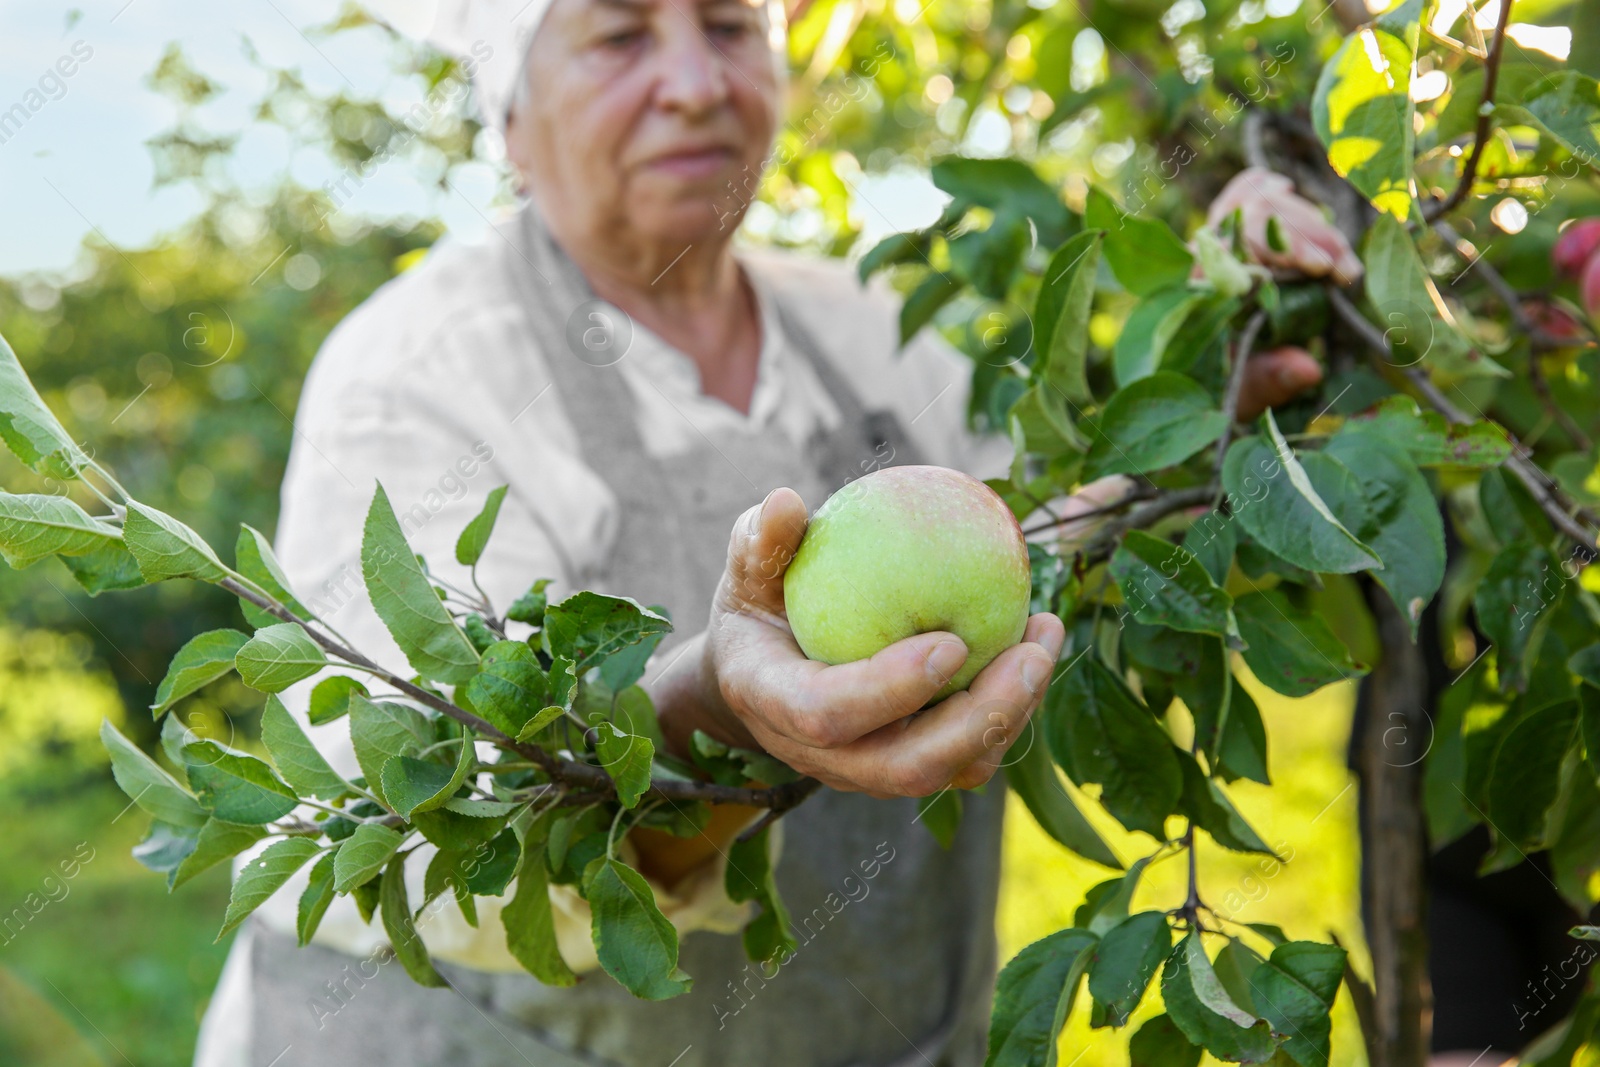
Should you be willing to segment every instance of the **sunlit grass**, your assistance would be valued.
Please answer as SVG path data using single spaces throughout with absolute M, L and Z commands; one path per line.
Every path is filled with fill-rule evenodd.
M 1304 699 L 1285 699 L 1246 677 L 1245 684 L 1260 707 L 1268 728 L 1270 787 L 1242 781 L 1227 788 L 1232 799 L 1263 838 L 1289 860 L 1283 864 L 1224 850 L 1204 838 L 1198 855 L 1200 896 L 1215 912 L 1235 921 L 1279 924 L 1291 938 L 1327 940 L 1332 932 L 1352 952 L 1358 972 L 1369 973 L 1360 923 L 1357 791 L 1345 761 L 1355 690 L 1353 683 L 1331 687 Z M 1003 961 L 1034 940 L 1072 924 L 1074 911 L 1090 887 L 1115 873 L 1072 855 L 1047 838 L 1014 795 L 1007 823 L 998 926 Z M 1061 1041 L 1061 1063 L 1088 1067 L 1127 1067 L 1127 1039 L 1145 1019 L 1161 1012 L 1159 991 L 1153 987 L 1126 1030 L 1090 1029 L 1087 997 L 1081 994 Z M 1133 910 L 1172 909 L 1184 899 L 1185 873 L 1181 859 L 1170 859 L 1146 871 Z M 1334 1014 L 1332 1067 L 1356 1067 L 1366 1061 L 1359 1030 L 1347 996 L 1342 990 Z M 1098 805 L 1079 794 L 1080 805 L 1125 863 L 1156 850 L 1151 838 L 1122 830 Z

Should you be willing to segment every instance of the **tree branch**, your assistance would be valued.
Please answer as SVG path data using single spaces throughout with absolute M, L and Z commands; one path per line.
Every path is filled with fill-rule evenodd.
M 449 701 L 385 669 L 363 655 L 338 643 L 276 601 L 262 596 L 230 578 L 217 583 L 220 588 L 301 629 L 326 652 L 375 675 L 411 699 L 469 727 L 499 747 L 523 757 L 562 784 L 579 787 L 593 795 L 606 798 L 615 797 L 615 784 L 605 769 L 553 755 L 541 747 L 512 738 L 492 724 Z M 821 783 L 808 778 L 761 790 L 677 779 L 655 779 L 643 798 L 653 798 L 743 805 L 787 811 L 804 799 Z
M 1212 502 L 1217 489 L 1215 483 L 1204 486 L 1173 490 L 1132 511 L 1124 520 L 1110 525 L 1079 554 L 1083 567 L 1092 566 L 1109 557 L 1122 534 L 1133 529 L 1143 529 L 1178 511 Z
M 1225 419 L 1223 432 L 1218 442 L 1216 452 L 1216 465 L 1219 472 L 1231 440 L 1237 417 L 1238 406 L 1248 362 L 1258 336 L 1269 314 L 1263 309 L 1255 312 L 1248 321 L 1241 335 L 1234 357 L 1234 363 L 1229 377 L 1222 410 Z
M 1514 452 L 1504 464 L 1524 484 L 1555 527 L 1589 552 L 1596 552 L 1596 537 L 1573 518 L 1573 508 L 1558 488 L 1527 458 L 1525 446 L 1508 432 Z M 1327 290 L 1331 306 L 1343 321 L 1376 353 L 1392 355 L 1385 333 L 1364 317 L 1344 293 L 1330 285 Z M 1419 366 L 1396 367 L 1427 403 L 1452 423 L 1463 424 L 1473 421 L 1444 394 Z
M 1424 208 L 1424 218 L 1431 222 L 1454 210 L 1470 193 L 1491 132 L 1491 122 L 1507 28 L 1514 0 L 1501 0 L 1496 28 L 1485 62 L 1485 75 L 1482 99 L 1478 110 L 1473 149 L 1465 165 L 1460 181 L 1449 196 Z

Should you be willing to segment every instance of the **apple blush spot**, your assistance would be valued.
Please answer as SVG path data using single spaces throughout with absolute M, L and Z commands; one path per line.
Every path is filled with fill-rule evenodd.
M 868 658 L 893 643 L 923 632 L 948 631 L 962 639 L 970 652 L 964 665 L 933 698 L 934 703 L 966 688 L 977 673 L 1003 651 L 1020 641 L 1027 625 L 1032 573 L 1020 525 L 999 496 L 980 481 L 958 471 L 932 466 L 900 466 L 878 470 L 843 487 L 818 508 L 784 579 L 787 617 L 798 644 L 809 658 L 834 665 Z

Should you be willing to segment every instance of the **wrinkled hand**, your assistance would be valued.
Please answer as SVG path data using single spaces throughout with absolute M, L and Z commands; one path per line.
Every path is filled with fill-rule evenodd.
M 954 634 L 933 631 L 900 641 L 867 660 L 832 667 L 806 659 L 792 635 L 784 612 L 783 575 L 806 530 L 807 512 L 798 494 L 781 488 L 743 515 L 732 532 L 727 564 L 715 596 L 701 664 L 702 700 L 724 738 L 745 738 L 795 769 L 837 789 L 877 796 L 927 796 L 951 785 L 970 788 L 988 781 L 1042 699 L 1065 637 L 1063 625 L 1053 614 L 1033 615 L 1021 643 L 1002 653 L 977 676 L 969 688 L 914 716 L 964 663 L 968 649 Z
M 1341 284 L 1351 284 L 1362 276 L 1362 265 L 1343 234 L 1324 217 L 1315 205 L 1297 194 L 1289 177 L 1254 166 L 1239 173 L 1224 188 L 1208 210 L 1207 224 L 1213 231 L 1236 210 L 1241 212 L 1244 241 L 1252 257 L 1264 265 L 1297 271 L 1313 277 L 1331 276 Z M 1285 246 L 1274 250 L 1268 236 L 1268 221 L 1277 218 L 1277 231 Z

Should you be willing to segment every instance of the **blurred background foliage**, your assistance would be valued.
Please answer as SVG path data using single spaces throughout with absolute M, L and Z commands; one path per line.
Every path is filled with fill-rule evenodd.
M 238 522 L 272 530 L 300 383 L 321 341 L 346 313 L 441 237 L 436 219 L 363 217 L 347 203 L 375 167 L 392 167 L 448 190 L 456 167 L 498 162 L 501 146 L 476 124 L 452 62 L 395 39 L 393 78 L 426 102 L 402 114 L 361 95 L 316 96 L 293 69 L 276 70 L 254 116 L 328 156 L 344 175 L 337 186 L 306 190 L 285 176 L 266 193 L 236 186 L 225 164 L 240 131 L 204 128 L 191 111 L 225 89 L 226 71 L 197 71 L 174 43 L 152 68 L 144 88 L 178 105 L 173 128 L 150 142 L 159 184 L 188 183 L 204 194 L 204 208 L 187 224 L 143 249 L 119 249 L 93 237 L 68 273 L 0 279 L 0 326 L 51 406 L 138 497 L 185 518 L 216 544 L 231 544 Z M 1027 159 L 1079 210 L 1092 181 L 1188 233 L 1215 192 L 1243 163 L 1238 116 L 1242 102 L 1299 113 L 1341 30 L 1318 0 L 818 0 L 791 30 L 792 107 L 765 177 L 728 188 L 722 211 L 748 204 L 745 239 L 842 255 L 870 248 L 915 201 L 932 223 L 944 198 L 927 181 L 932 161 L 950 154 Z M 42 893 L 49 902 L 16 936 L 0 933 L 0 1063 L 137 1063 L 144 1067 L 188 1064 L 196 1027 L 228 946 L 209 944 L 227 892 L 224 872 L 212 871 L 173 900 L 128 855 L 138 835 L 109 779 L 94 733 L 104 716 L 147 743 L 155 736 L 146 708 L 171 656 L 193 634 L 237 623 L 234 603 L 205 586 L 173 582 L 103 600 L 86 598 L 54 559 L 0 581 L 0 792 L 24 799 L 31 815 L 0 836 L 0 916 Z M 1331 929 L 1359 952 L 1353 802 L 1343 758 L 1352 695 L 1339 687 L 1299 702 L 1260 695 L 1274 740 L 1274 772 L 1294 767 L 1272 802 L 1240 790 L 1239 805 L 1268 838 L 1312 858 L 1264 878 L 1249 858 L 1205 856 L 1216 885 L 1239 884 L 1250 921 L 1278 921 L 1293 935 L 1322 937 Z M 1009 823 L 1002 956 L 1071 921 L 1068 909 L 1100 875 L 1058 849 L 1020 812 Z M 1548 285 L 1547 251 L 1560 216 L 1542 212 L 1542 178 L 1505 186 L 1526 204 L 1515 240 L 1497 241 L 1492 254 L 1527 286 Z M 213 686 L 178 709 L 196 732 L 247 744 L 261 697 L 236 684 Z M 974 355 L 982 299 L 968 295 L 941 308 L 934 324 Z M 307 35 L 325 50 L 370 21 L 350 8 Z M 1112 344 L 1128 307 L 1111 297 L 1098 306 L 1092 336 L 1102 348 Z M 44 881 L 83 842 L 94 852 L 56 900 Z M 0 483 L 16 493 L 49 489 L 8 457 L 0 461 Z M 1126 1052 L 1103 1033 L 1084 1046 L 1084 1065 L 1125 1062 Z M 1362 1051 L 1343 1007 L 1335 1062 L 1359 1060 Z M 1570 24 L 1595 3 L 1542 3 L 1548 24 Z M 240 62 L 262 64 L 246 40 Z

